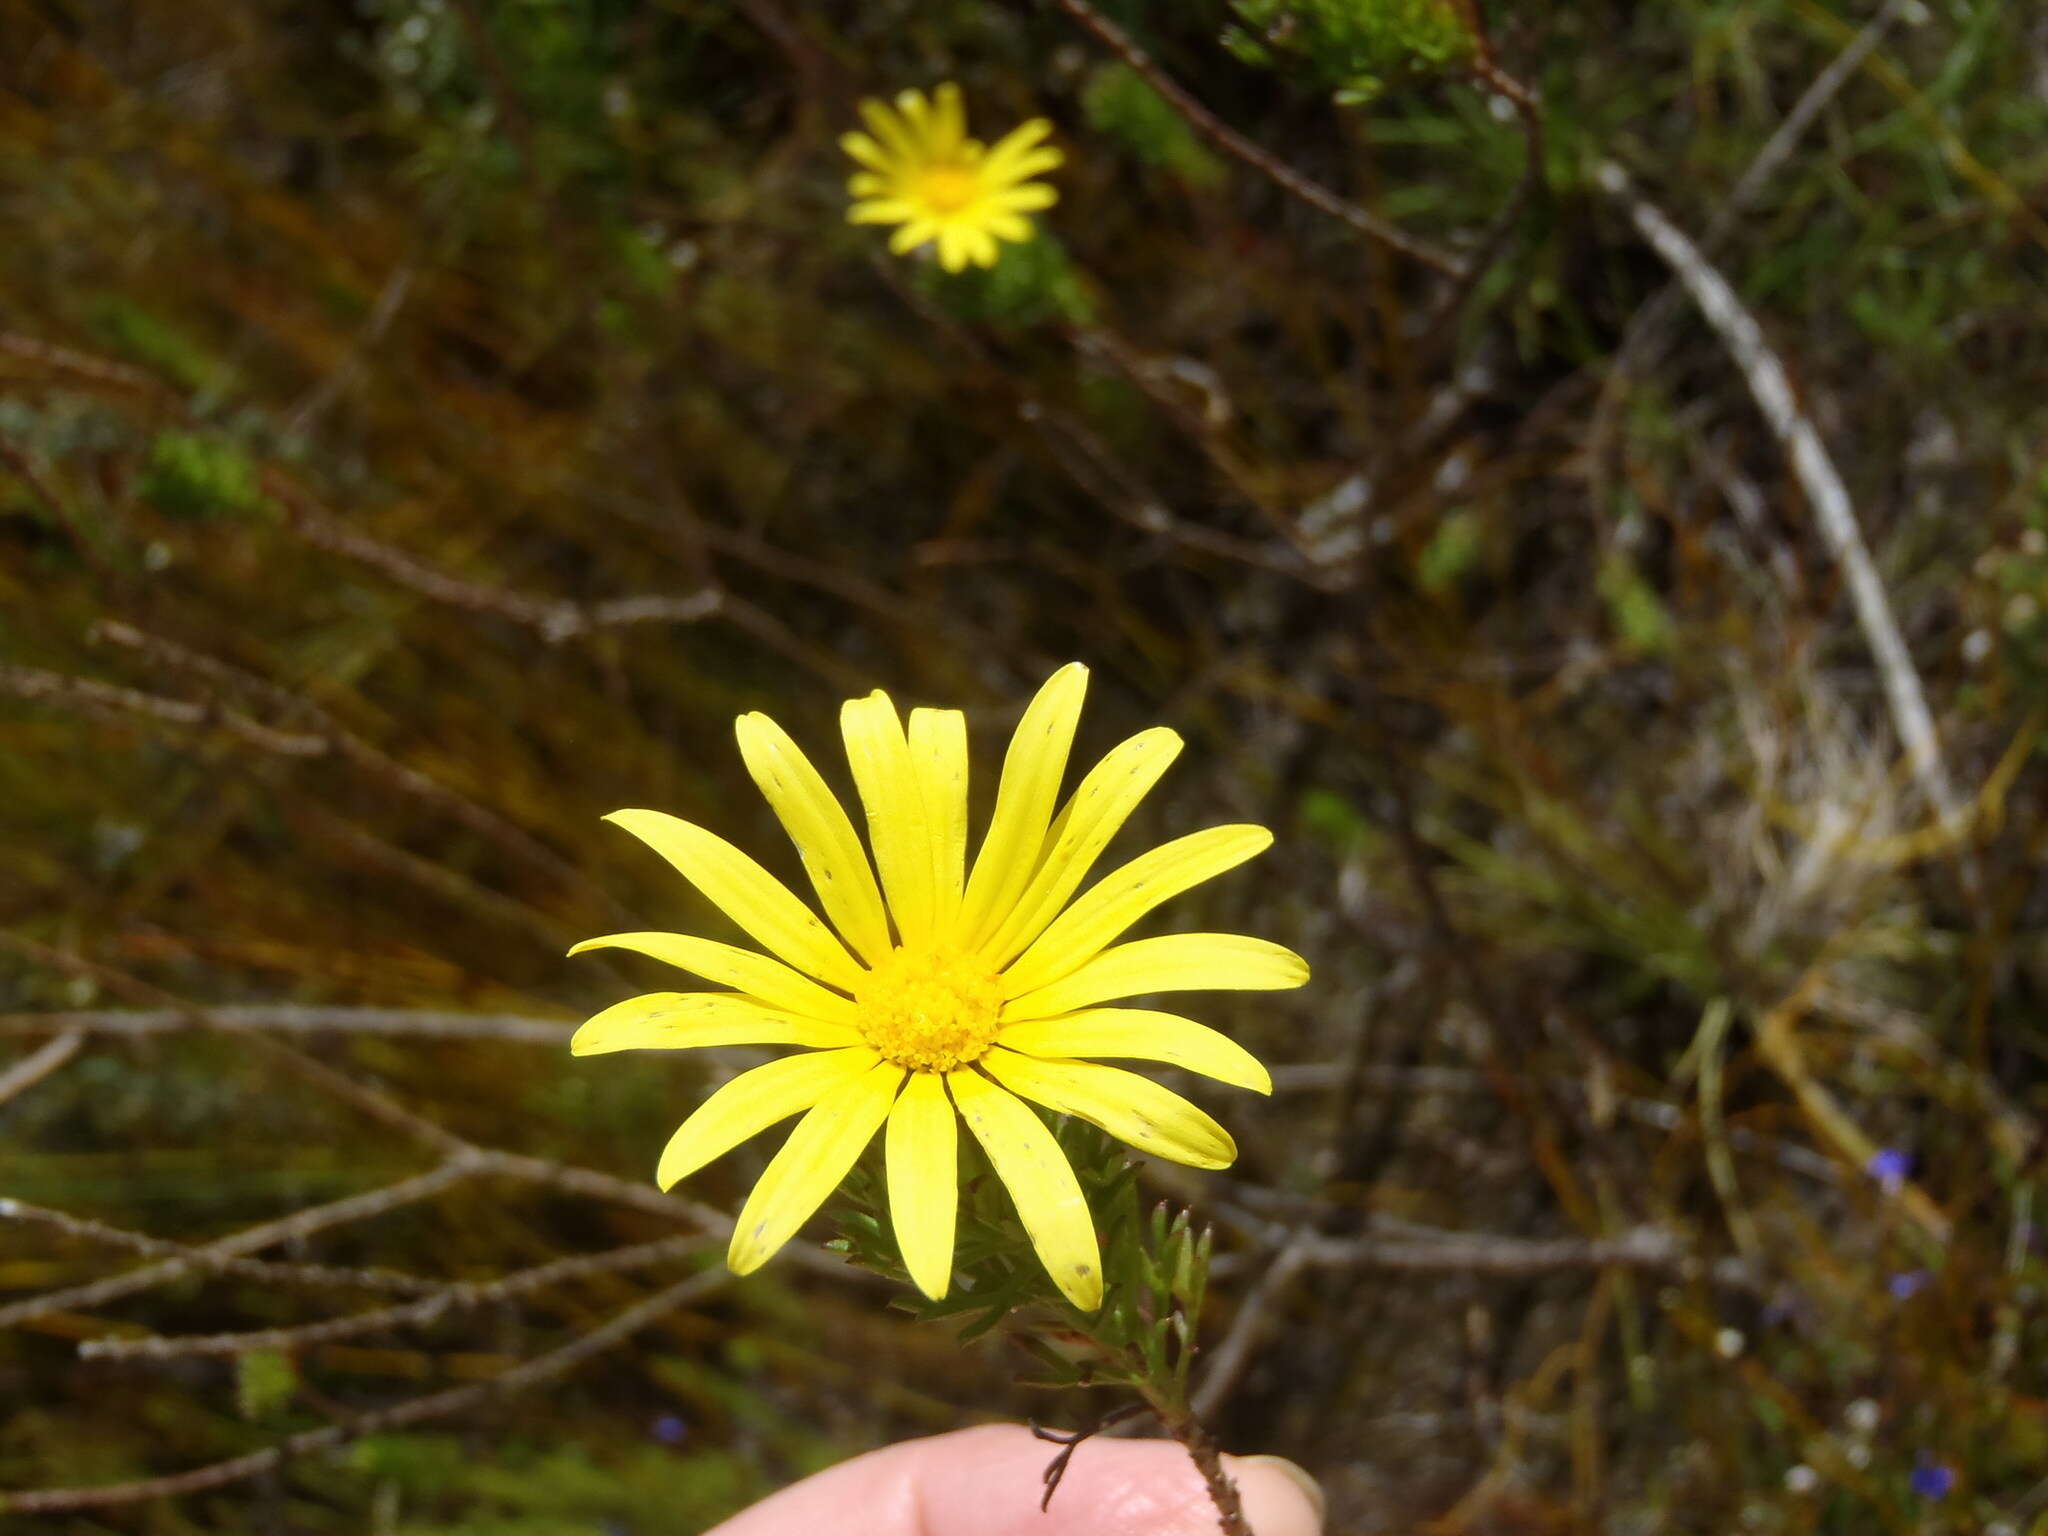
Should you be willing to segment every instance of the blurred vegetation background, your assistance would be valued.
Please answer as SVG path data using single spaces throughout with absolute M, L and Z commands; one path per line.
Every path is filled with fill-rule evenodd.
M 1128 846 L 1227 818 L 1272 824 L 1279 848 L 1168 915 L 1289 942 L 1316 966 L 1312 988 L 1202 1006 L 1277 1068 L 1272 1101 L 1219 1103 L 1245 1151 L 1229 1174 L 1154 1180 L 1218 1226 L 1205 1408 L 1227 1447 L 1289 1454 L 1325 1480 L 1335 1531 L 2048 1532 L 2048 1261 L 2040 1228 L 2048 1064 L 2043 709 L 2048 697 L 2048 28 L 2038 7 L 1990 0 L 1537 0 L 1473 14 L 1404 0 L 1101 0 L 1101 10 L 1252 153 L 1170 103 L 1069 4 L 956 0 L 0 0 L 0 1199 L 0 1528 L 73 1532 L 653 1533 L 700 1529 L 793 1476 L 873 1444 L 1002 1415 L 1084 1423 L 1095 1407 L 1023 1393 L 1005 1346 L 912 1327 L 820 1250 L 729 1284 L 696 1215 L 733 1206 L 773 1142 L 733 1155 L 669 1201 L 648 1182 L 661 1139 L 731 1061 L 567 1057 L 572 1022 L 658 976 L 562 950 L 620 925 L 717 930 L 713 912 L 597 817 L 624 804 L 682 812 L 769 858 L 787 851 L 732 748 L 730 717 L 765 708 L 826 759 L 838 700 L 869 688 L 972 710 L 984 771 L 1028 689 L 1069 658 L 1095 669 L 1084 751 L 1163 720 L 1191 744 Z M 842 132 L 860 97 L 958 79 L 981 137 L 1044 113 L 1069 156 L 1041 240 L 955 281 L 844 223 Z M 1913 675 L 1875 661 L 1870 620 L 1743 371 L 1644 237 L 1644 204 L 1690 235 L 1749 309 L 1846 488 Z M 1283 186 L 1291 173 L 1425 245 L 1421 260 Z M 1924 699 L 1941 760 L 1901 748 L 1899 689 Z

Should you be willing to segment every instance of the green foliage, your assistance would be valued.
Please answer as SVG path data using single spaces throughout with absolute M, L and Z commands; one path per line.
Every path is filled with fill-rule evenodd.
M 1196 1232 L 1188 1211 L 1170 1212 L 1164 1201 L 1143 1214 L 1136 1161 L 1123 1146 L 1085 1121 L 1054 1116 L 1056 1136 L 1080 1183 L 1101 1240 L 1105 1291 L 1099 1311 L 1085 1314 L 1065 1299 L 1036 1258 L 1028 1233 L 978 1148 L 962 1137 L 962 1205 L 952 1290 L 937 1302 L 914 1292 L 887 1220 L 872 1159 L 844 1188 L 853 1206 L 838 1213 L 840 1236 L 833 1244 L 858 1264 L 895 1280 L 906 1289 L 895 1303 L 924 1322 L 955 1321 L 963 1345 L 1002 1329 L 1037 1362 L 1041 1374 L 1030 1384 L 1048 1390 L 1110 1386 L 1130 1388 L 1161 1413 L 1184 1408 L 1212 1247 L 1210 1231 Z
M 351 1448 L 347 1463 L 353 1476 L 382 1491 L 393 1536 L 602 1536 L 614 1530 L 696 1530 L 715 1522 L 758 1488 L 733 1455 L 712 1449 L 667 1449 L 656 1445 L 596 1446 L 576 1441 L 552 1444 L 510 1442 L 482 1459 L 459 1436 L 411 1434 L 372 1437 Z
M 1434 76 L 1463 65 L 1472 57 L 1475 40 L 1452 0 L 1231 0 L 1242 24 L 1226 30 L 1224 43 L 1245 62 L 1271 68 L 1292 65 L 1348 105 L 1374 101 L 1396 84 Z
M 1222 165 L 1201 143 L 1182 116 L 1135 71 L 1119 61 L 1098 66 L 1089 77 L 1080 96 L 1083 113 L 1090 126 L 1148 164 L 1159 166 L 1196 186 L 1210 186 L 1222 179 Z
M 154 439 L 140 488 L 143 496 L 168 516 L 195 521 L 255 514 L 268 508 L 255 462 L 239 448 L 217 437 L 169 430 Z
M 1423 589 L 1431 593 L 1441 593 L 1451 588 L 1471 569 L 1483 549 L 1484 529 L 1482 521 L 1471 508 L 1459 508 L 1444 516 L 1417 559 L 1417 577 Z
M 1616 549 L 1602 562 L 1596 584 L 1624 646 L 1636 658 L 1666 654 L 1674 641 L 1675 627 L 1672 617 L 1654 588 L 1646 581 L 1631 558 L 1624 552 Z
M 298 1387 L 297 1372 L 290 1356 L 275 1350 L 251 1350 L 235 1357 L 237 1408 L 243 1418 L 254 1422 L 272 1418 L 291 1401 Z
M 205 401 L 222 397 L 233 381 L 233 370 L 178 326 L 144 305 L 119 294 L 100 297 L 93 306 L 94 327 L 110 346 Z
M 919 269 L 918 284 L 950 316 L 963 322 L 984 324 L 1002 330 L 1018 330 L 1057 320 L 1083 325 L 1092 317 L 1093 307 L 1081 274 L 1072 265 L 1061 242 L 1040 223 L 1029 241 L 999 243 L 997 263 L 987 268 L 971 265 L 957 273 L 948 273 L 935 262 L 925 262 Z

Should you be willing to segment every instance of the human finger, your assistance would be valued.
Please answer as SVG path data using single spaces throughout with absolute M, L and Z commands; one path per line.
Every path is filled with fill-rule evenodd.
M 1091 1440 L 1078 1449 L 1046 1514 L 1040 1514 L 1041 1476 L 1055 1450 L 1020 1426 L 999 1424 L 906 1442 L 863 1455 L 795 1484 L 719 1526 L 710 1536 L 1037 1536 L 1215 1536 L 1218 1516 L 1202 1479 L 1182 1447 L 1169 1441 Z M 1272 1457 L 1225 1458 L 1255 1536 L 1318 1536 L 1322 1528 L 1321 1494 L 1302 1469 Z

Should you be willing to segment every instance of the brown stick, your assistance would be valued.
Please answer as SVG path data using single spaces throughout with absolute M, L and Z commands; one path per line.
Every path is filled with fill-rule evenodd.
M 720 1267 L 688 1277 L 631 1306 L 587 1334 L 486 1381 L 425 1396 L 292 1436 L 263 1450 L 172 1475 L 98 1487 L 52 1488 L 0 1495 L 0 1514 L 50 1513 L 116 1506 L 194 1493 L 259 1476 L 310 1452 L 328 1449 L 371 1434 L 462 1412 L 487 1401 L 561 1377 L 593 1356 L 621 1342 L 666 1313 L 732 1284 L 734 1277 Z
M 297 1264 L 230 1257 L 211 1250 L 145 1235 L 89 1218 L 8 1199 L 0 1199 L 0 1220 L 46 1226 L 71 1238 L 102 1243 L 147 1256 L 184 1261 L 180 1273 L 216 1274 L 271 1284 L 360 1289 L 382 1294 L 427 1295 L 443 1290 L 443 1282 L 387 1269 L 350 1268 L 313 1264 Z
M 598 1254 L 569 1257 L 487 1281 L 453 1283 L 415 1301 L 299 1325 L 215 1335 L 94 1339 L 79 1344 L 79 1356 L 90 1359 L 166 1359 L 193 1355 L 234 1356 L 262 1350 L 295 1351 L 317 1343 L 400 1327 L 431 1324 L 451 1312 L 467 1311 L 516 1298 L 561 1282 L 692 1256 L 717 1242 L 698 1233 L 654 1240 Z
M 1362 233 L 1449 277 L 1463 277 L 1468 265 L 1458 257 L 1412 235 L 1300 173 L 1230 128 L 1180 85 L 1128 35 L 1085 0 L 1054 0 L 1055 4 L 1110 49 L 1149 84 L 1193 129 L 1222 151 L 1259 172 L 1290 195 Z

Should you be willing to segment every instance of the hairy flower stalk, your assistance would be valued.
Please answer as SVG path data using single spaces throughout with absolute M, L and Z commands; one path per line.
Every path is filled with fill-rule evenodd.
M 650 993 L 605 1009 L 575 1034 L 576 1053 L 748 1044 L 801 1048 L 724 1083 L 682 1124 L 660 1157 L 657 1178 L 665 1189 L 779 1120 L 802 1116 L 740 1211 L 728 1256 L 733 1271 L 747 1274 L 770 1258 L 844 1181 L 867 1144 L 883 1135 L 887 1217 L 904 1270 L 927 1298 L 945 1298 L 954 1281 L 961 1123 L 1010 1196 L 1029 1245 L 1067 1303 L 1092 1314 L 1104 1301 L 1104 1267 L 1095 1217 L 1070 1159 L 1039 1109 L 1089 1122 L 1134 1148 L 1200 1168 L 1228 1166 L 1237 1151 L 1229 1134 L 1203 1110 L 1147 1078 L 1088 1058 L 1160 1061 L 1253 1091 L 1271 1091 L 1265 1067 L 1222 1033 L 1174 1013 L 1105 1004 L 1139 995 L 1192 989 L 1296 987 L 1308 977 L 1300 957 L 1264 940 L 1228 934 L 1182 934 L 1117 942 L 1159 903 L 1254 856 L 1272 841 L 1265 828 L 1233 824 L 1188 834 L 1131 860 L 1078 893 L 1109 841 L 1181 749 L 1175 732 L 1154 727 L 1115 747 L 1060 804 L 1060 789 L 1088 678 L 1078 663 L 1055 673 L 1027 708 L 1006 756 L 991 823 L 969 869 L 966 722 L 958 711 L 913 709 L 906 725 L 884 693 L 845 703 L 841 734 L 867 823 L 867 844 L 803 751 L 765 715 L 747 714 L 736 723 L 741 756 L 793 840 L 818 899 L 816 912 L 746 854 L 708 830 L 652 810 L 624 810 L 608 818 L 650 844 L 771 954 L 677 933 L 625 933 L 585 941 L 575 949 L 626 948 L 672 963 L 728 990 Z

